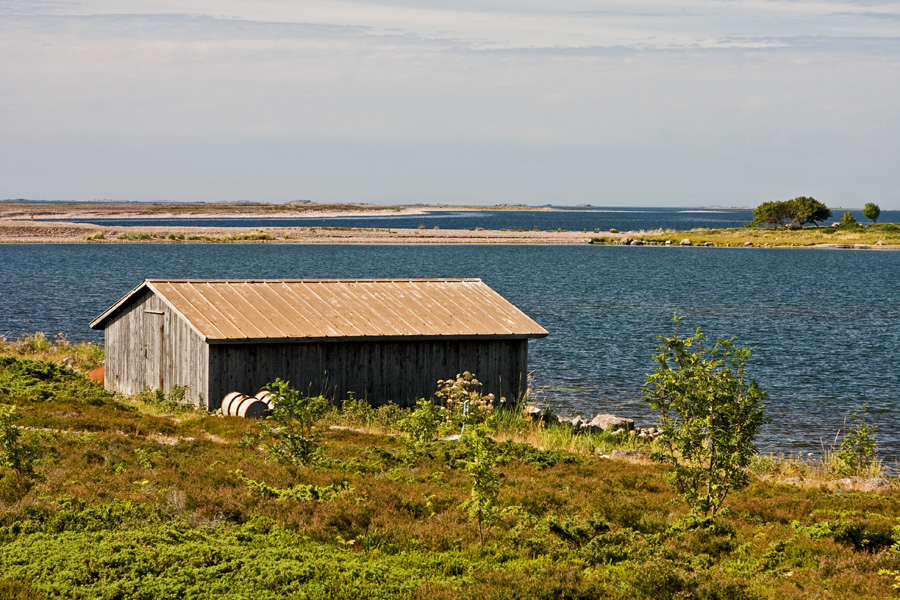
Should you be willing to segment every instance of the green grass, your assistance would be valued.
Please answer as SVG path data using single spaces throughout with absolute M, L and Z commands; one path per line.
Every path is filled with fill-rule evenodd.
M 413 448 L 396 433 L 404 409 L 346 402 L 319 423 L 321 458 L 314 466 L 286 467 L 272 460 L 260 446 L 258 422 L 191 411 L 164 413 L 171 398 L 147 391 L 141 398 L 117 398 L 70 369 L 34 357 L 61 357 L 39 340 L 35 351 L 7 342 L 0 352 L 0 403 L 17 405 L 21 432 L 39 443 L 34 479 L 7 468 L 0 472 L 0 597 L 19 598 L 589 598 L 888 598 L 895 594 L 892 577 L 878 572 L 900 570 L 897 542 L 900 495 L 894 487 L 880 494 L 834 493 L 826 485 L 787 486 L 758 477 L 750 487 L 729 497 L 727 513 L 712 521 L 693 520 L 667 484 L 663 467 L 646 462 L 611 461 L 592 453 L 619 443 L 613 436 L 574 436 L 562 427 L 541 427 L 511 412 L 500 415 L 498 518 L 486 532 L 483 546 L 464 506 L 470 495 L 469 476 L 459 465 L 465 449 L 451 441 Z M 775 465 L 759 470 L 769 478 Z M 331 423 L 353 429 L 329 429 Z
M 240 234 L 216 236 L 196 235 L 190 235 L 185 238 L 189 241 L 196 241 L 220 243 L 240 241 L 266 241 L 275 240 L 276 238 L 269 234 L 260 232 L 249 234 Z
M 155 239 L 156 236 L 152 233 L 146 232 L 137 232 L 133 233 L 120 233 L 116 236 L 118 240 L 134 240 L 138 241 Z
M 677 231 L 665 230 L 632 232 L 628 234 L 635 239 L 662 244 L 668 241 L 675 245 L 685 238 L 690 239 L 693 245 L 702 245 L 709 242 L 717 246 L 742 246 L 748 242 L 756 246 L 811 246 L 825 244 L 850 245 L 873 245 L 880 241 L 890 245 L 900 245 L 900 226 L 893 224 L 872 224 L 853 228 L 841 227 L 807 227 L 796 229 L 733 228 L 720 230 L 696 229 L 689 231 Z M 621 238 L 595 237 L 590 242 L 594 244 L 616 244 Z

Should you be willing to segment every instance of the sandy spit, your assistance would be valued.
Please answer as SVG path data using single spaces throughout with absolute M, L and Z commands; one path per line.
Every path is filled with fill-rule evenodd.
M 111 226 L 64 222 L 68 219 L 104 218 L 124 220 L 131 219 L 215 218 L 222 219 L 262 218 L 388 216 L 425 214 L 435 210 L 479 210 L 475 208 L 437 206 L 389 207 L 345 205 L 333 206 L 306 204 L 294 206 L 262 205 L 187 205 L 110 202 L 46 202 L 40 203 L 18 202 L 0 202 L 0 243 L 199 243 L 203 242 L 325 244 L 347 243 L 362 244 L 585 244 L 596 234 L 577 232 L 465 230 L 437 229 L 385 229 L 330 227 L 200 227 L 188 225 L 178 226 Z
M 397 229 L 270 227 L 255 228 L 243 227 L 199 227 L 183 226 L 161 227 L 111 227 L 77 223 L 52 223 L 37 221 L 16 221 L 0 219 L 0 243 L 200 243 L 204 242 L 322 244 L 504 244 L 587 244 L 595 234 L 579 232 L 515 231 L 428 229 Z

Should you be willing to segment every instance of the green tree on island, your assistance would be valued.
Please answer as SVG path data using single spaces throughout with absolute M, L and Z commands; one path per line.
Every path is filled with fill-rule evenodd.
M 848 211 L 841 216 L 841 228 L 852 229 L 858 228 L 858 224 L 856 220 L 851 213 Z
M 866 203 L 862 211 L 863 216 L 869 219 L 876 224 L 881 212 L 879 205 L 872 203 Z
M 754 211 L 753 226 L 771 226 L 775 227 L 786 226 L 790 228 L 799 228 L 806 224 L 812 224 L 817 226 L 817 221 L 823 221 L 831 217 L 832 211 L 827 206 L 811 197 L 805 197 L 801 196 L 787 201 L 780 201 L 766 202 L 758 206 Z

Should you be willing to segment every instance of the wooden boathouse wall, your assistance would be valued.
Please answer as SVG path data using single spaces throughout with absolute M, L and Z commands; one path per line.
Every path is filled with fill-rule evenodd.
M 414 406 L 417 398 L 431 398 L 437 388 L 437 380 L 452 378 L 465 371 L 473 372 L 484 385 L 483 391 L 513 402 L 525 391 L 527 371 L 527 339 L 500 340 L 499 339 L 457 341 L 437 340 L 409 341 L 323 342 L 290 344 L 214 344 L 209 347 L 210 407 L 230 391 L 239 390 L 254 393 L 278 377 L 285 379 L 303 392 L 339 400 L 348 398 L 350 394 L 375 404 L 392 402 L 405 406 Z

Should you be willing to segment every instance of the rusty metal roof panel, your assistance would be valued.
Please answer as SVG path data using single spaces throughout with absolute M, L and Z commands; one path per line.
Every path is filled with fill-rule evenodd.
M 243 341 L 436 338 L 449 337 L 494 337 L 517 338 L 545 337 L 548 332 L 479 279 L 231 280 L 195 280 L 153 279 L 144 282 L 92 322 L 90 327 L 102 329 L 107 321 L 136 294 L 146 287 L 161 296 L 164 302 L 180 315 L 199 333 L 209 341 L 234 342 Z

